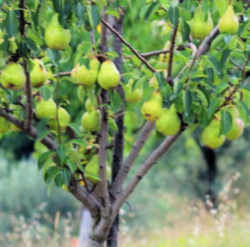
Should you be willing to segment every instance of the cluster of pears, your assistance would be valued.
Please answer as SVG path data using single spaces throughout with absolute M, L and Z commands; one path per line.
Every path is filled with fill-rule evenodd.
M 36 116 L 41 119 L 45 119 L 44 118 L 49 120 L 49 125 L 51 129 L 57 130 L 57 125 L 59 122 L 60 130 L 63 131 L 64 131 L 69 124 L 71 119 L 70 115 L 67 111 L 67 110 L 62 107 L 57 107 L 56 103 L 52 100 L 54 99 L 43 100 L 45 99 L 40 99 L 37 103 L 35 108 Z
M 207 21 L 206 19 L 205 21 L 205 17 L 202 11 L 201 7 L 198 7 L 195 12 L 193 19 L 189 22 L 190 29 L 192 37 L 196 39 L 204 39 L 211 31 L 213 27 L 213 21 L 210 13 L 208 13 Z M 237 16 L 235 15 L 232 3 L 229 3 L 229 4 L 223 16 L 220 18 L 218 27 L 219 27 L 220 32 L 231 34 L 233 34 L 237 32 L 238 31 L 239 23 Z
M 172 104 L 170 108 L 163 108 L 162 105 L 162 97 L 161 95 L 158 91 L 154 91 L 150 99 L 143 104 L 141 111 L 144 117 L 149 121 L 156 121 L 156 127 L 157 131 L 166 136 L 168 136 L 177 134 L 180 130 L 181 126 L 181 121 L 176 110 L 176 108 L 174 104 Z
M 83 65 L 76 65 L 71 74 L 72 80 L 75 83 L 79 85 L 90 86 L 94 85 L 96 81 L 97 81 L 100 86 L 104 89 L 108 89 L 116 87 L 119 84 L 120 80 L 120 74 L 115 65 L 112 61 L 108 60 L 104 61 L 100 66 L 99 60 L 95 58 L 91 58 L 89 65 L 89 68 L 85 68 L 87 67 Z
M 5 88 L 12 89 L 20 89 L 24 88 L 26 80 L 26 77 L 25 72 L 21 64 L 13 62 L 10 62 L 1 72 L 0 79 L 2 84 Z M 39 87 L 43 85 L 48 79 L 49 75 L 47 71 L 44 66 L 42 61 L 38 59 L 33 59 L 32 61 L 31 59 L 32 68 L 30 72 L 30 80 L 33 87 Z
M 201 142 L 206 146 L 212 149 L 215 149 L 219 147 L 224 143 L 226 139 L 232 141 L 238 138 L 243 134 L 244 128 L 244 123 L 242 119 L 240 118 L 238 110 L 233 107 L 229 109 L 230 114 L 231 112 L 232 120 L 232 126 L 230 130 L 225 134 L 227 135 L 221 135 L 220 132 L 220 125 L 221 127 L 220 121 L 220 117 L 218 116 L 217 115 L 203 131 L 201 135 Z

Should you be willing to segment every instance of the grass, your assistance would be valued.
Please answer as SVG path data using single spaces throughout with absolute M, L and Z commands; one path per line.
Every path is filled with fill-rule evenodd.
M 247 193 L 243 193 L 232 187 L 239 177 L 236 173 L 225 185 L 219 196 L 220 203 L 217 209 L 215 210 L 208 197 L 206 203 L 199 201 L 191 201 L 186 199 L 180 198 L 176 195 L 171 195 L 165 194 L 161 196 L 171 202 L 171 208 L 176 208 L 168 214 L 161 216 L 166 218 L 164 226 L 153 227 L 147 230 L 138 224 L 132 227 L 123 220 L 120 236 L 120 247 L 221 247 L 250 247 L 250 236 L 249 232 L 250 226 L 250 217 L 249 208 L 243 195 L 247 196 Z M 61 216 L 59 212 L 52 217 L 47 213 L 45 205 L 41 205 L 33 216 L 28 220 L 21 216 L 7 215 L 0 211 L 0 219 L 8 218 L 10 221 L 9 231 L 4 234 L 0 234 L 0 246 L 3 247 L 70 247 L 75 247 L 75 238 L 77 234 L 77 229 L 79 216 L 75 215 Z M 155 215 L 149 215 L 147 220 L 149 221 Z

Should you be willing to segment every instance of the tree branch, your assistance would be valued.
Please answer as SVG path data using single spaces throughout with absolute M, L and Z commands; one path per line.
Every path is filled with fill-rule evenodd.
M 21 129 L 25 132 L 31 137 L 35 139 L 39 137 L 38 136 L 37 132 L 35 128 L 31 126 L 31 127 L 28 131 L 25 127 L 25 126 L 24 122 L 20 121 L 14 117 L 4 109 L 2 108 L 0 108 L 0 116 L 3 117 L 8 120 L 8 121 L 12 123 L 17 127 Z M 57 144 L 51 138 L 47 136 L 48 137 L 44 137 L 41 141 L 48 149 L 52 150 L 56 150 L 57 148 Z
M 101 207 L 101 205 L 99 201 L 91 194 L 87 192 L 87 190 L 74 180 L 72 178 L 69 187 L 70 192 L 87 208 L 88 208 L 90 212 L 93 217 L 97 217 L 99 215 L 99 211 Z
M 150 71 L 154 73 L 157 72 L 148 62 L 132 45 L 123 38 L 124 37 L 108 23 L 102 18 L 101 21 L 110 31 L 120 39 L 123 44 L 127 46 L 136 57 L 138 57 L 138 58 Z
M 154 127 L 154 123 L 147 121 L 143 128 L 142 129 L 130 152 L 130 153 L 123 163 L 119 172 L 112 186 L 112 192 L 117 191 L 117 189 L 121 190 L 121 186 L 126 178 L 139 153 L 143 147 L 150 134 Z
M 173 34 L 172 34 L 170 50 L 169 59 L 168 69 L 167 73 L 167 77 L 166 81 L 171 85 L 173 84 L 172 73 L 173 64 L 174 54 L 176 39 L 178 28 L 179 24 L 177 23 L 174 28 L 173 30 Z
M 158 50 L 142 53 L 141 54 L 144 58 L 148 58 L 153 56 L 162 55 L 160 54 L 165 54 L 169 53 L 170 50 L 169 49 L 165 50 Z
M 116 214 L 119 210 L 128 197 L 134 190 L 138 184 L 147 173 L 158 160 L 165 154 L 180 135 L 181 131 L 179 133 L 173 136 L 167 137 L 154 151 L 142 165 L 141 165 L 129 184 L 128 184 L 123 193 L 121 193 L 114 205 L 113 208 L 113 212 L 112 217 L 114 218 Z

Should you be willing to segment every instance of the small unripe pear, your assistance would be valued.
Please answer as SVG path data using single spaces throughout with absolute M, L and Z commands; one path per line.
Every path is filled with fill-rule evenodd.
M 116 87 L 119 84 L 120 80 L 120 74 L 115 65 L 112 61 L 107 60 L 101 64 L 101 68 L 98 77 L 98 82 L 101 87 L 107 90 L 108 89 Z
M 38 118 L 43 119 L 41 118 L 53 119 L 55 118 L 56 112 L 56 104 L 52 99 L 46 100 L 41 99 L 36 105 L 35 111 Z
M 150 100 L 144 103 L 141 109 L 141 111 L 143 115 L 147 120 L 152 121 L 156 121 L 161 116 L 162 112 L 162 98 L 159 92 L 154 92 Z
M 244 123 L 241 118 L 237 117 L 238 118 L 234 118 L 233 121 L 232 127 L 230 131 L 226 134 L 227 139 L 232 141 L 233 140 L 234 140 L 238 138 L 243 134 L 244 128 Z
M 238 19 L 234 12 L 233 6 L 230 4 L 227 9 L 223 16 L 221 18 L 219 22 L 219 28 L 220 32 L 228 33 L 229 34 L 233 34 L 237 32 L 238 31 L 239 23 Z
M 172 105 L 170 109 L 166 109 L 166 108 L 163 109 L 161 117 L 156 121 L 156 129 L 161 133 L 166 136 L 174 135 L 178 133 L 180 131 L 181 123 L 180 119 L 176 111 L 176 109 L 174 105 Z
M 83 116 L 82 115 L 82 120 L 81 120 L 83 128 L 88 131 L 95 132 L 93 131 L 98 131 L 100 127 L 100 114 L 99 110 L 95 110 L 90 112 L 85 112 Z
M 62 108 L 64 107 L 59 107 L 54 116 L 53 119 L 50 120 L 49 124 L 52 129 L 56 130 L 58 126 L 57 125 L 57 113 L 58 115 L 58 120 L 60 128 L 60 130 L 65 130 L 68 125 L 69 125 L 71 118 L 69 114 L 66 109 Z M 58 114 L 57 112 L 58 110 Z
M 45 68 L 41 60 L 37 59 L 35 59 L 31 62 L 33 62 L 33 67 L 30 73 L 30 79 L 33 87 L 39 87 L 43 85 L 47 80 L 49 76 L 48 73 Z
M 140 101 L 141 98 L 143 93 L 142 88 L 136 88 L 132 89 L 133 83 L 133 81 L 130 81 L 128 84 L 124 85 L 125 98 L 127 102 L 132 103 L 134 103 Z
M 57 50 L 63 50 L 68 47 L 69 43 L 71 39 L 71 35 L 69 30 L 64 29 L 60 24 L 58 20 L 58 14 L 55 14 L 52 18 L 51 22 L 45 31 L 45 41 L 48 47 Z
M 91 159 L 87 164 L 85 168 L 84 175 L 86 179 L 87 179 L 94 184 L 98 183 L 100 181 L 99 174 L 99 159 L 98 155 L 94 155 Z
M 9 63 L 1 72 L 0 80 L 3 86 L 10 89 L 20 89 L 24 87 L 26 80 L 26 78 L 25 73 L 23 68 L 20 64 L 14 63 Z
M 212 149 L 215 149 L 219 147 L 223 144 L 225 140 L 225 136 L 224 135 L 220 135 L 220 120 L 216 119 L 214 119 L 203 131 L 201 137 L 202 144 Z

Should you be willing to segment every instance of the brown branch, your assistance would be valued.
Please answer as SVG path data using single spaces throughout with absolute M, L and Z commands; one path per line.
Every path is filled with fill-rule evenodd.
M 150 71 L 154 73 L 157 72 L 156 69 L 154 69 L 142 55 L 128 42 L 124 39 L 122 35 L 116 30 L 107 22 L 102 18 L 101 20 L 102 24 L 106 27 L 115 35 L 119 38 L 121 42 L 129 48 L 132 52 Z
M 112 192 L 117 191 L 117 189 L 121 190 L 121 186 L 126 178 L 139 153 L 143 147 L 150 134 L 154 127 L 154 123 L 148 121 L 144 126 L 141 131 L 130 152 L 130 153 L 123 163 L 119 172 L 112 186 Z
M 176 79 L 180 77 L 185 71 L 188 67 L 190 72 L 192 69 L 199 57 L 206 53 L 210 48 L 212 41 L 218 36 L 219 32 L 218 26 L 216 26 L 210 33 L 202 42 L 198 48 L 196 51 L 196 49 L 193 45 L 189 47 L 193 50 L 193 56 L 191 60 L 188 64 L 186 64 L 183 68 L 178 74 L 175 78 Z
M 170 50 L 166 49 L 168 50 L 158 50 L 142 53 L 141 52 L 141 56 L 145 57 L 143 58 L 148 58 L 153 56 L 157 56 L 162 54 L 166 54 L 169 53 Z
M 31 137 L 35 139 L 39 137 L 38 136 L 37 132 L 35 128 L 31 126 L 31 127 L 28 131 L 25 127 L 25 125 L 23 121 L 20 121 L 10 114 L 7 109 L 0 108 L 0 116 L 3 117 L 20 129 L 24 131 L 26 133 Z M 54 141 L 54 140 L 47 136 L 48 137 L 44 137 L 41 141 L 47 148 L 51 150 L 55 150 L 57 149 L 57 145 Z
M 180 136 L 181 132 L 179 132 L 179 133 L 173 136 L 167 137 L 153 152 L 144 163 L 140 166 L 138 170 L 133 177 L 130 182 L 125 189 L 120 195 L 115 203 L 113 207 L 113 212 L 112 217 L 114 217 L 128 197 L 134 190 L 138 184 L 147 173 L 156 163 L 169 149 L 179 136 Z
M 86 188 L 85 188 L 75 181 L 76 180 L 71 179 L 69 187 L 70 192 L 75 196 L 75 198 L 79 200 L 85 207 L 89 209 L 90 212 L 93 217 L 97 217 L 99 215 L 99 211 L 101 207 L 101 205 L 99 201 L 91 194 L 87 192 Z
M 171 85 L 173 84 L 172 73 L 173 64 L 174 54 L 176 40 L 178 28 L 179 24 L 177 23 L 174 28 L 173 30 L 173 34 L 172 34 L 170 50 L 169 55 L 169 61 L 167 73 L 167 77 L 166 81 Z
M 32 89 L 29 72 L 28 73 L 27 61 L 26 57 L 23 62 L 25 74 L 26 75 L 25 92 L 27 101 L 25 106 L 26 110 L 26 116 L 25 127 L 28 131 L 31 127 L 33 114 L 32 103 Z
M 101 128 L 99 135 L 100 135 L 99 144 L 99 175 L 101 180 L 99 186 L 99 187 L 101 191 L 101 196 L 103 197 L 104 203 L 104 207 L 106 210 L 105 214 L 106 213 L 108 212 L 110 204 L 109 194 L 108 190 L 108 186 L 106 170 L 107 164 L 107 152 L 106 145 L 107 147 L 108 127 L 108 115 L 106 107 L 107 101 L 108 100 L 107 95 L 107 91 L 103 90 L 102 89 L 101 96 L 101 105 L 102 105 L 100 109 L 101 111 Z
M 71 71 L 69 72 L 60 72 L 57 74 L 53 76 L 58 77 L 70 76 L 71 75 Z

